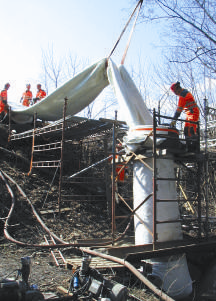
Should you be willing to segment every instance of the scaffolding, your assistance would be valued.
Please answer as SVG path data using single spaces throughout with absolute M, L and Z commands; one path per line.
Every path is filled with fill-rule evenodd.
M 125 123 L 123 122 L 106 119 L 94 120 L 66 115 L 67 105 L 67 99 L 65 99 L 63 110 L 63 118 L 55 122 L 44 124 L 38 126 L 37 116 L 35 113 L 33 128 L 27 131 L 14 134 L 13 125 L 10 126 L 11 130 L 9 137 L 12 144 L 21 141 L 28 141 L 32 143 L 31 150 L 30 168 L 28 173 L 29 175 L 39 169 L 48 172 L 59 182 L 58 201 L 58 210 L 61 211 L 63 204 L 68 204 L 74 201 L 85 202 L 83 201 L 99 202 L 103 202 L 107 204 L 107 208 L 111 208 L 111 198 L 110 187 L 111 171 L 110 156 L 112 156 L 113 132 L 114 128 L 119 130 L 115 137 L 121 137 L 125 131 Z M 112 124 L 115 123 L 115 128 Z
M 156 129 L 160 124 L 161 119 L 170 121 L 171 117 L 159 115 L 154 109 L 153 116 L 153 130 L 149 135 L 153 141 L 153 147 L 144 147 L 143 152 L 139 150 L 137 153 L 132 152 L 132 160 L 138 160 L 146 165 L 145 160 L 151 158 L 153 161 L 153 191 L 141 203 L 137 208 L 133 208 L 119 193 L 118 196 L 121 202 L 129 209 L 129 214 L 121 218 L 125 219 L 138 214 L 137 211 L 149 198 L 153 197 L 154 212 L 153 223 L 152 243 L 143 245 L 131 245 L 108 248 L 107 252 L 112 255 L 118 256 L 133 261 L 138 261 L 159 256 L 167 256 L 177 254 L 204 251 L 214 250 L 216 244 L 215 235 L 216 218 L 215 211 L 215 176 L 216 154 L 209 151 L 207 157 L 205 151 L 199 149 L 200 142 L 199 139 L 195 143 L 196 147 L 189 151 L 186 146 L 187 142 L 184 136 L 183 131 L 179 131 L 179 137 L 158 134 Z M 162 221 L 172 226 L 173 223 L 180 222 L 183 234 L 183 239 L 174 241 L 158 242 L 158 216 L 156 203 L 160 202 L 168 202 L 178 201 L 180 213 L 180 218 L 176 220 Z M 161 199 L 157 193 L 157 189 L 159 181 L 173 181 L 176 183 L 177 195 L 177 199 L 173 200 L 167 200 Z M 162 158 L 164 160 L 172 158 L 176 162 L 175 178 L 163 178 L 158 176 L 157 169 L 157 160 Z M 157 143 L 158 139 L 164 139 L 164 143 Z M 179 122 L 182 123 L 186 121 L 180 118 Z M 198 122 L 198 133 L 200 132 Z M 140 222 L 143 222 L 140 217 Z
M 187 145 L 187 139 L 180 133 L 180 138 L 172 137 L 167 138 L 165 145 L 157 145 L 157 138 L 166 138 L 162 135 L 158 135 L 156 131 L 157 124 L 157 120 L 161 120 L 172 119 L 168 117 L 160 115 L 154 111 L 153 118 L 154 122 L 153 147 L 153 162 L 154 169 L 153 173 L 154 191 L 154 208 L 156 208 L 156 202 L 167 202 L 168 200 L 161 200 L 157 194 L 157 189 L 156 189 L 158 181 L 173 181 L 176 183 L 177 193 L 177 199 L 180 211 L 180 219 L 178 220 L 169 221 L 170 224 L 180 222 L 182 226 L 182 231 L 191 229 L 196 233 L 196 237 L 200 239 L 202 235 L 206 236 L 208 233 L 202 231 L 201 204 L 201 193 L 200 189 L 201 169 L 204 161 L 204 157 L 200 151 L 199 144 L 200 146 L 199 138 L 199 134 L 197 136 L 198 141 L 193 141 L 195 146 L 190 150 Z M 157 159 L 161 157 L 166 160 L 171 155 L 177 165 L 174 178 L 159 178 L 157 174 Z M 154 222 L 154 238 L 153 243 L 157 242 L 157 213 L 155 209 Z M 161 151 L 165 146 L 166 152 Z M 199 123 L 198 124 L 197 132 L 199 133 Z M 189 186 L 192 193 L 189 194 Z M 177 200 L 169 200 L 169 201 L 174 202 Z M 180 120 L 180 122 L 184 122 L 186 120 Z M 162 222 L 167 224 L 167 221 Z
M 154 111 L 153 118 L 154 122 L 152 131 L 153 147 L 143 154 L 132 153 L 126 156 L 123 149 L 116 150 L 117 146 L 122 144 L 122 138 L 128 130 L 124 123 L 118 121 L 116 115 L 114 120 L 101 119 L 93 120 L 66 115 L 67 98 L 65 101 L 62 120 L 37 126 L 37 116 L 35 115 L 33 129 L 15 134 L 11 125 L 10 142 L 15 142 L 21 140 L 31 140 L 32 144 L 31 161 L 29 173 L 36 169 L 51 170 L 59 181 L 58 210 L 61 211 L 63 204 L 70 204 L 75 201 L 81 202 L 85 201 L 96 202 L 100 201 L 104 203 L 111 217 L 112 231 L 112 240 L 114 245 L 116 236 L 118 236 L 122 229 L 131 230 L 133 234 L 133 218 L 137 211 L 147 199 L 153 196 L 154 209 L 158 202 L 165 202 L 157 194 L 157 184 L 163 180 L 175 181 L 177 187 L 180 216 L 179 221 L 163 221 L 169 223 L 180 222 L 184 233 L 191 235 L 200 241 L 214 235 L 214 229 L 216 225 L 215 210 L 215 174 L 216 156 L 214 152 L 207 152 L 199 149 L 194 152 L 190 152 L 185 148 L 186 142 L 180 130 L 179 137 L 167 137 L 157 133 L 156 129 L 161 120 L 172 118 L 160 115 Z M 142 203 L 138 208 L 133 208 L 133 160 L 139 160 L 145 165 L 145 158 L 149 158 L 152 155 L 153 165 L 153 191 Z M 157 174 L 157 162 L 158 158 L 166 159 L 170 157 L 170 153 L 177 164 L 176 177 L 167 179 L 159 178 Z M 157 233 L 158 222 L 156 208 L 154 212 L 153 242 L 150 250 L 154 251 L 165 248 L 158 242 Z M 157 140 L 163 138 L 165 143 L 158 144 Z M 181 246 L 185 244 L 184 240 L 176 244 Z M 111 159 L 117 157 L 122 158 L 118 161 Z M 74 190 L 74 186 L 79 188 L 79 193 Z M 140 249 L 134 245 L 135 253 Z M 178 120 L 183 123 L 186 120 Z

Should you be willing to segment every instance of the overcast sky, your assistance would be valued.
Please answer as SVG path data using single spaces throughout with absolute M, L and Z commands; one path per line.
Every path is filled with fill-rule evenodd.
M 42 51 L 47 51 L 49 47 L 53 47 L 56 56 L 63 57 L 70 53 L 77 55 L 79 58 L 88 59 L 90 64 L 108 55 L 113 47 L 126 23 L 135 6 L 134 1 L 116 0 L 84 0 L 80 1 L 74 0 L 18 0 L 1 1 L 1 10 L 0 25 L 1 31 L 0 64 L 0 89 L 2 90 L 6 82 L 10 82 L 11 86 L 8 92 L 9 101 L 18 102 L 22 93 L 25 89 L 26 83 L 31 83 L 34 96 L 36 92 L 36 83 L 40 81 L 42 58 Z M 157 42 L 158 38 L 157 33 L 153 28 L 142 24 L 137 24 L 125 62 L 126 67 L 132 64 L 136 64 L 138 59 L 150 61 L 156 59 L 156 49 L 154 46 Z M 119 65 L 129 36 L 131 26 L 124 36 L 113 57 L 114 61 Z

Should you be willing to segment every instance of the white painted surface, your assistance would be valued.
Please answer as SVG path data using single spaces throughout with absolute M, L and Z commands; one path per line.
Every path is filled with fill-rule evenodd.
M 192 291 L 192 281 L 188 269 L 186 258 L 184 254 L 174 257 L 157 258 L 157 260 L 153 259 L 148 260 L 152 265 L 152 274 L 160 278 L 163 284 L 163 288 L 167 294 L 177 300 L 188 296 Z M 148 244 L 153 242 L 153 199 L 152 197 L 142 205 L 136 212 L 139 217 L 135 216 L 134 218 L 135 234 L 135 244 L 138 245 Z M 148 195 L 153 192 L 153 172 L 140 161 L 136 161 L 134 164 L 134 181 L 133 185 L 134 197 L 134 209 L 138 207 Z M 173 223 L 157 224 L 156 231 L 158 235 L 158 242 L 162 242 L 183 239 L 180 221 Z M 158 202 L 156 207 L 157 217 L 156 216 L 157 221 L 163 221 L 178 220 L 180 216 L 179 212 L 178 201 L 172 202 Z M 167 200 L 177 200 L 175 181 L 164 180 L 160 181 L 158 180 L 157 198 Z M 157 159 L 157 176 L 163 178 L 175 178 L 174 169 L 174 161 L 171 159 Z M 150 158 L 144 161 L 151 167 L 153 166 L 153 159 Z M 146 227 L 140 222 L 140 218 L 146 226 Z
M 117 98 L 120 105 L 121 110 L 121 114 L 125 116 L 122 119 L 126 121 L 129 127 L 138 126 L 136 125 L 152 124 L 152 117 L 142 97 L 130 76 L 124 66 L 123 64 L 118 67 L 109 59 L 108 71 L 108 75 L 109 81 Z
M 136 208 L 147 196 L 153 192 L 153 172 L 140 161 L 136 161 L 134 164 L 134 172 L 133 176 L 134 180 L 133 186 L 134 196 L 134 208 Z M 136 212 L 146 225 L 146 229 L 136 216 L 134 217 L 135 229 L 135 244 L 137 245 L 153 243 L 153 239 L 147 228 L 152 232 L 153 234 L 153 197 L 151 197 Z M 157 224 L 158 241 L 162 242 L 166 241 L 182 239 L 182 234 L 180 221 L 175 223 Z M 177 201 L 175 202 L 157 202 L 157 221 L 167 221 L 179 219 L 179 210 Z M 158 186 L 157 195 L 158 199 L 166 199 L 171 200 L 176 199 L 176 187 L 174 181 L 157 181 Z M 158 177 L 168 178 L 166 177 L 174 178 L 174 164 L 173 160 L 159 159 L 157 161 Z M 151 167 L 153 167 L 153 159 L 151 158 L 144 161 Z

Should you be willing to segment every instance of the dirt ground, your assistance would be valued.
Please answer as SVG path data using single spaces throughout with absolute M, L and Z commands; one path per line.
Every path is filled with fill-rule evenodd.
M 74 202 L 70 210 L 66 211 L 59 216 L 58 213 L 58 182 L 52 182 L 52 177 L 35 171 L 28 176 L 29 164 L 26 160 L 23 160 L 0 149 L 1 156 L 0 165 L 0 188 L 1 192 L 0 201 L 0 252 L 1 256 L 0 267 L 0 279 L 16 276 L 18 271 L 21 267 L 21 257 L 31 256 L 31 271 L 29 281 L 30 284 L 36 284 L 41 292 L 49 298 L 53 294 L 58 297 L 64 296 L 57 291 L 58 286 L 61 286 L 68 290 L 73 272 L 69 269 L 61 268 L 56 266 L 49 250 L 34 247 L 20 246 L 19 242 L 26 244 L 38 244 L 45 243 L 44 236 L 45 232 L 41 226 L 33 213 L 30 203 L 33 205 L 47 227 L 61 239 L 68 242 L 75 242 L 81 239 L 106 239 L 111 237 L 111 221 L 108 215 L 106 206 L 100 203 L 78 202 Z M 127 300 L 147 300 L 154 301 L 159 300 L 152 292 L 129 273 L 115 274 L 118 281 L 128 286 L 131 295 L 135 295 L 137 299 L 130 298 Z M 207 254 L 205 254 L 205 258 L 201 257 L 191 258 L 195 263 L 193 267 L 194 278 L 197 282 L 204 271 L 203 267 L 213 259 L 215 255 L 213 252 L 209 261 Z M 12 199 L 3 179 L 4 177 L 14 193 L 14 198 L 15 202 L 7 230 L 9 235 L 19 243 L 12 242 L 5 237 L 3 232 L 6 218 L 12 205 Z M 68 249 L 61 249 L 65 258 L 69 258 L 74 255 L 74 250 Z M 26 195 L 27 198 L 22 195 L 15 184 L 10 181 L 1 171 L 13 179 L 19 185 Z M 192 296 L 188 301 L 201 300 Z M 57 211 L 51 213 L 43 213 L 50 209 Z M 109 274 L 114 272 L 111 268 Z
M 67 290 L 69 288 L 70 282 L 72 275 L 72 271 L 68 269 L 57 267 L 55 265 L 49 251 L 34 251 L 30 249 L 24 248 L 20 248 L 13 244 L 1 240 L 0 250 L 1 254 L 0 275 L 0 279 L 5 278 L 12 278 L 16 277 L 18 271 L 21 267 L 21 257 L 30 256 L 31 258 L 31 271 L 29 279 L 29 285 L 37 285 L 39 290 L 43 294 L 46 299 L 50 299 L 64 296 L 64 294 L 59 291 L 58 287 L 63 287 Z M 133 285 L 129 288 L 129 293 L 131 297 L 127 300 L 146 300 L 155 301 L 159 300 L 151 291 L 143 287 L 143 285 L 135 281 Z M 139 299 L 133 299 L 132 296 L 135 296 Z M 82 299 L 76 299 L 79 300 L 84 300 Z
M 31 249 L 23 248 L 18 247 L 14 244 L 9 243 L 6 241 L 1 240 L 0 250 L 1 254 L 0 275 L 0 279 L 5 278 L 13 278 L 17 276 L 18 269 L 21 269 L 21 257 L 31 256 L 31 271 L 29 279 L 29 285 L 37 285 L 40 291 L 44 293 L 48 293 L 52 292 L 58 295 L 57 290 L 57 286 L 62 286 L 68 289 L 71 276 L 72 272 L 67 269 L 56 267 L 54 264 L 49 251 L 35 251 Z
M 29 280 L 29 284 L 35 284 L 44 295 L 53 293 L 57 296 L 64 296 L 57 291 L 58 286 L 62 286 L 67 290 L 69 286 L 72 275 L 72 270 L 56 266 L 49 250 L 25 246 L 21 246 L 5 238 L 3 231 L 4 224 L 12 204 L 12 199 L 1 177 L 0 184 L 1 193 L 0 202 L 0 251 L 1 255 L 0 270 L 0 279 L 9 278 L 14 278 L 21 267 L 21 258 L 28 256 L 31 258 L 31 271 Z M 50 230 L 62 239 L 68 242 L 73 242 L 78 240 L 76 239 L 110 238 L 111 230 L 111 223 L 106 210 L 101 204 L 84 202 L 85 203 L 73 203 L 72 210 L 67 211 L 59 217 L 57 213 L 41 214 L 43 221 Z M 37 173 L 28 174 L 28 166 L 25 162 L 4 152 L 1 152 L 0 170 L 13 179 L 23 190 L 37 212 L 58 208 L 58 183 L 51 184 L 51 178 Z M 10 236 L 19 242 L 30 244 L 41 244 L 44 240 L 44 231 L 36 219 L 26 198 L 21 195 L 16 186 L 10 180 L 6 179 L 14 193 L 15 205 L 9 223 L 7 230 Z M 139 296 L 140 300 L 159 300 L 143 285 L 132 277 L 130 281 L 130 293 Z M 74 255 L 73 251 L 63 249 L 62 252 L 65 258 L 69 258 Z

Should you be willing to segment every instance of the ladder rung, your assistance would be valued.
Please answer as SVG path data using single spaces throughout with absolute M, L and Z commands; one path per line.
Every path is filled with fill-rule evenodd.
M 47 148 L 37 149 L 34 148 L 33 152 L 42 152 L 54 150 L 59 149 L 61 149 L 61 147 L 55 147 L 51 148 Z
M 58 167 L 60 164 L 60 160 L 55 160 L 51 161 L 33 161 L 32 163 L 32 167 L 38 167 L 38 168 L 42 167 L 46 168 L 44 167 Z
M 50 250 L 51 252 L 51 254 L 56 265 L 57 266 L 65 266 L 66 261 L 65 260 L 60 250 Z M 51 235 L 49 239 L 44 235 L 45 242 L 48 244 L 56 244 L 54 239 Z M 64 262 L 62 263 L 58 262 L 60 261 Z
M 163 200 L 161 199 L 157 199 L 156 202 L 177 202 L 180 200 L 173 200 L 175 199 L 170 200 L 166 199 L 168 200 L 164 199 Z
M 198 201 L 195 199 L 186 199 L 188 200 L 182 199 L 171 199 L 173 200 L 169 199 L 156 199 L 156 202 L 193 202 L 191 203 Z
M 157 177 L 154 179 L 161 181 L 186 181 L 186 179 L 172 178 L 163 178 Z
M 156 224 L 160 224 L 173 223 L 178 223 L 183 221 L 180 219 L 177 220 L 173 220 L 165 221 L 156 221 Z

